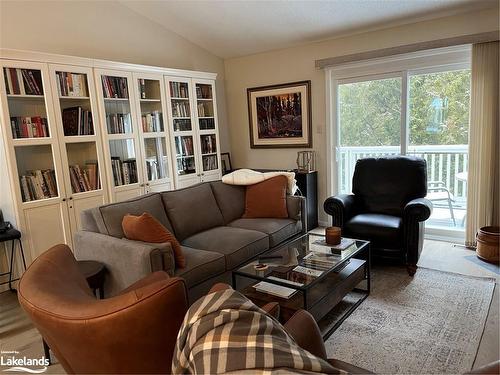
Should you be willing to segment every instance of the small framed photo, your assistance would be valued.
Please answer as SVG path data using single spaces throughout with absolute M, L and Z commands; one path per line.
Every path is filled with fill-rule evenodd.
M 311 102 L 311 80 L 284 84 L 251 88 L 247 89 L 251 148 L 297 148 L 312 147 Z
M 230 153 L 221 153 L 221 160 L 222 174 L 224 175 L 228 173 L 232 172 L 232 167 L 231 162 Z

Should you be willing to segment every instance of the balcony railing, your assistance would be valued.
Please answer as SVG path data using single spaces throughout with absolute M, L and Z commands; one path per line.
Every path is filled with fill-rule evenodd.
M 441 181 L 444 185 L 453 195 L 455 200 L 453 206 L 458 208 L 465 205 L 467 190 L 466 179 L 457 178 L 457 175 L 462 172 L 467 172 L 468 158 L 468 145 L 427 145 L 425 146 L 410 146 L 407 154 L 418 156 L 424 158 L 427 162 L 427 172 L 429 181 Z M 352 177 L 357 159 L 372 157 L 379 157 L 385 155 L 395 155 L 400 154 L 400 146 L 376 146 L 374 147 L 339 147 L 338 162 L 339 160 L 339 185 L 341 193 L 347 193 L 351 192 L 352 186 Z

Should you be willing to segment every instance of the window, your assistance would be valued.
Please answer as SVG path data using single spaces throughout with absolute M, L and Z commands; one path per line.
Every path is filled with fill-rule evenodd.
M 371 65 L 367 62 L 330 69 L 329 81 L 332 116 L 331 122 L 332 146 L 336 147 L 336 164 L 331 165 L 333 193 L 350 193 L 352 177 L 356 160 L 367 157 L 375 157 L 391 154 L 406 154 L 419 156 L 427 161 L 429 190 L 427 198 L 433 202 L 434 210 L 426 225 L 433 234 L 459 236 L 463 233 L 466 214 L 469 112 L 470 96 L 470 48 L 456 48 L 392 58 Z

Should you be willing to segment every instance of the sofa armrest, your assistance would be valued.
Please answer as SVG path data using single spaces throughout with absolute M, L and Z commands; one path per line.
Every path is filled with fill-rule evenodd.
M 78 231 L 74 237 L 75 243 L 74 256 L 79 260 L 94 260 L 102 262 L 106 267 L 108 273 L 105 280 L 104 291 L 107 297 L 115 295 L 135 282 L 151 273 L 158 268 L 160 263 L 164 265 L 165 254 L 171 250 L 170 245 L 160 244 L 153 244 L 117 238 L 99 233 L 87 231 Z
M 414 199 L 407 203 L 404 209 L 404 217 L 410 217 L 419 222 L 427 220 L 430 216 L 432 212 L 432 203 L 428 199 L 422 198 L 417 198 L 419 199 Z
M 305 233 L 307 229 L 307 218 L 306 201 L 305 197 L 301 196 L 297 196 L 287 195 L 287 209 L 289 218 L 298 221 L 300 220 L 302 224 L 302 232 Z
M 342 227 L 348 220 L 354 216 L 355 212 L 355 196 L 352 194 L 343 194 L 327 198 L 324 203 L 324 209 L 326 213 L 332 216 L 332 225 L 335 226 Z

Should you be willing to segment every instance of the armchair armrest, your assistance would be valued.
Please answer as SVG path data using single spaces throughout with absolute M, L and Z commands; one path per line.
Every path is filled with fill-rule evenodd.
M 425 221 L 429 218 L 432 212 L 432 203 L 428 199 L 422 198 L 419 198 L 409 201 L 404 208 L 404 217 L 410 217 L 415 220 L 419 222 Z
M 304 310 L 299 310 L 292 315 L 292 316 L 284 325 L 285 330 L 290 334 L 298 345 L 312 354 L 326 361 L 327 357 L 323 339 L 318 326 L 312 315 L 308 312 Z
M 355 210 L 355 196 L 352 194 L 344 194 L 327 198 L 324 203 L 324 209 L 326 213 L 332 216 L 332 225 L 340 227 L 343 227 L 344 223 L 354 216 Z
M 94 260 L 102 262 L 106 267 L 108 273 L 105 280 L 104 289 L 107 297 L 115 295 L 138 280 L 150 274 L 155 271 L 162 270 L 173 275 L 173 263 L 168 260 L 173 258 L 173 252 L 170 244 L 153 244 L 117 238 L 99 233 L 87 231 L 80 231 L 75 234 L 75 250 L 74 248 L 75 257 L 79 260 Z

